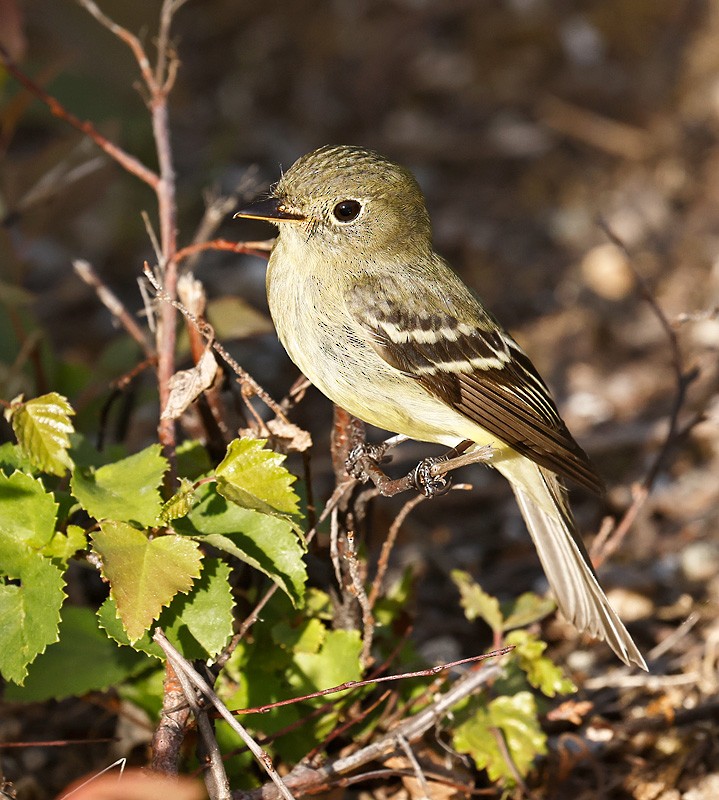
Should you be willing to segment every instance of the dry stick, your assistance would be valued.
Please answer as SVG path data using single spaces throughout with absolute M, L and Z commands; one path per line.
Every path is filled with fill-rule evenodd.
M 154 289 L 158 298 L 171 305 L 182 313 L 185 318 L 203 335 L 208 343 L 212 343 L 212 347 L 233 370 L 236 374 L 240 383 L 248 388 L 252 393 L 258 397 L 284 422 L 289 422 L 281 407 L 271 397 L 236 361 L 219 343 L 214 340 L 214 331 L 208 322 L 198 319 L 178 301 L 170 297 L 163 287 L 146 262 L 144 266 L 144 274 Z
M 254 740 L 240 723 L 233 716 L 208 684 L 204 680 L 180 654 L 167 639 L 161 629 L 157 628 L 152 638 L 163 649 L 168 661 L 177 672 L 183 672 L 189 680 L 212 704 L 231 728 L 238 734 L 267 773 L 275 785 L 280 796 L 288 800 L 293 800 L 293 796 L 277 772 L 269 756 Z
M 242 242 L 236 242 L 227 240 L 217 239 L 218 240 L 205 241 L 191 244 L 180 249 L 176 254 L 176 261 L 180 262 L 207 250 L 227 251 L 240 254 L 249 254 L 261 257 L 266 257 L 274 242 L 274 240 Z
M 652 464 L 641 484 L 635 488 L 633 501 L 618 524 L 602 543 L 601 552 L 597 546 L 592 548 L 593 562 L 595 567 L 599 566 L 619 547 L 648 496 L 678 436 L 679 428 L 679 415 L 684 404 L 689 386 L 697 378 L 699 371 L 695 368 L 687 370 L 684 365 L 684 361 L 676 332 L 642 275 L 634 268 L 631 255 L 626 245 L 612 230 L 607 222 L 600 218 L 599 225 L 611 242 L 623 252 L 643 296 L 666 334 L 670 346 L 672 367 L 675 375 L 676 390 L 669 419 L 669 428 L 663 443 Z
M 444 717 L 450 709 L 481 686 L 499 674 L 500 668 L 497 664 L 486 668 L 468 673 L 430 706 L 402 723 L 377 741 L 347 756 L 339 758 L 316 770 L 309 770 L 303 766 L 295 767 L 285 779 L 285 784 L 301 793 L 332 785 L 335 779 L 375 760 L 382 760 L 396 751 L 398 736 L 403 736 L 410 743 L 418 739 Z M 233 800 L 275 800 L 278 794 L 270 787 L 266 786 L 250 792 L 233 792 Z
M 159 175 L 149 169 L 137 159 L 109 140 L 99 132 L 91 122 L 80 119 L 70 112 L 55 98 L 46 92 L 31 79 L 17 68 L 5 49 L 0 44 L 0 60 L 9 73 L 28 91 L 47 106 L 51 113 L 88 137 L 102 150 L 127 171 L 140 179 L 157 191 L 160 180 Z
M 355 547 L 355 539 L 353 530 L 347 530 L 345 537 L 347 544 L 347 552 L 345 556 L 347 560 L 353 590 L 362 611 L 363 631 L 363 646 L 361 656 L 361 663 L 365 669 L 371 662 L 371 651 L 374 634 L 375 622 L 363 583 L 361 575 Z
M 184 671 L 175 669 L 175 673 L 181 685 L 187 702 L 196 720 L 202 741 L 209 760 L 209 766 L 202 770 L 205 783 L 210 800 L 230 800 L 231 796 L 229 781 L 226 774 L 221 753 L 206 710 L 200 705 L 194 688 Z
M 397 742 L 409 760 L 416 778 L 423 793 L 421 800 L 427 800 L 431 797 L 429 785 L 422 769 L 407 739 L 402 735 L 397 735 Z
M 371 589 L 369 597 L 369 607 L 373 608 L 379 596 L 389 564 L 389 558 L 400 529 L 405 520 L 409 514 L 418 504 L 427 499 L 424 495 L 419 495 L 406 502 L 390 526 L 387 537 L 383 543 L 377 566 L 377 571 Z
M 143 331 L 116 295 L 102 280 L 89 262 L 83 259 L 74 259 L 72 263 L 75 271 L 82 280 L 94 289 L 99 299 L 120 323 L 134 340 L 139 344 L 148 358 L 154 358 L 154 351 Z

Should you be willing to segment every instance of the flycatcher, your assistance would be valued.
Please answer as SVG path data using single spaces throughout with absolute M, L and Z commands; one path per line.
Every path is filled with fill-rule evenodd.
M 566 428 L 544 382 L 525 353 L 433 249 L 430 220 L 419 185 L 409 171 L 372 151 L 350 146 L 325 146 L 299 159 L 281 178 L 270 197 L 235 215 L 266 220 L 280 229 L 268 264 L 267 285 L 269 308 L 281 342 L 296 365 L 330 400 L 365 422 L 414 439 L 454 447 L 467 440 L 492 449 L 490 464 L 509 480 L 560 610 L 579 629 L 606 641 L 622 661 L 646 668 L 644 659 L 601 589 L 572 518 L 561 478 L 568 478 L 596 492 L 602 485 L 588 459 Z

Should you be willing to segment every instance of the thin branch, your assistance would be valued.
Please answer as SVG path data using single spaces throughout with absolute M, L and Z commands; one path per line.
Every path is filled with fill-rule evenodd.
M 409 761 L 415 776 L 423 793 L 421 800 L 428 800 L 431 796 L 430 787 L 419 763 L 407 739 L 401 735 L 397 735 L 397 742 L 407 757 Z
M 207 712 L 198 701 L 195 690 L 185 672 L 181 670 L 174 670 L 182 687 L 187 702 L 196 720 L 205 752 L 209 761 L 209 766 L 202 771 L 210 800 L 230 800 L 231 796 L 229 782 L 224 767 L 222 756 Z
M 371 651 L 374 635 L 375 622 L 371 606 L 368 600 L 360 573 L 360 569 L 355 547 L 354 531 L 348 530 L 345 537 L 347 545 L 347 551 L 345 555 L 349 568 L 352 589 L 362 610 L 363 630 L 363 646 L 361 656 L 361 663 L 365 669 L 371 664 Z
M 496 677 L 501 671 L 500 665 L 493 665 L 488 667 L 470 672 L 456 682 L 445 694 L 441 696 L 430 706 L 402 723 L 375 742 L 351 754 L 337 759 L 316 770 L 308 769 L 302 765 L 294 768 L 285 778 L 285 784 L 298 793 L 309 792 L 317 787 L 322 787 L 336 783 L 338 778 L 376 760 L 382 761 L 396 752 L 397 736 L 403 736 L 411 743 L 415 741 L 439 722 L 451 708 L 489 681 Z M 272 787 L 266 786 L 250 792 L 233 792 L 233 800 L 276 800 L 278 794 Z
M 196 689 L 200 691 L 212 704 L 231 728 L 235 731 L 247 746 L 260 764 L 265 770 L 277 789 L 278 794 L 286 800 L 294 800 L 292 794 L 276 770 L 269 755 L 260 747 L 244 728 L 232 715 L 213 690 L 182 656 L 167 639 L 161 629 L 157 627 L 152 639 L 162 648 L 168 660 L 177 672 L 183 672 Z
M 0 45 L 0 60 L 9 73 L 28 91 L 47 106 L 51 113 L 88 137 L 102 150 L 106 153 L 125 170 L 134 175 L 157 191 L 160 181 L 160 176 L 148 168 L 137 159 L 101 134 L 90 121 L 80 119 L 69 111 L 55 98 L 46 92 L 15 65 L 4 48 Z
M 129 47 L 137 62 L 144 81 L 149 90 L 153 93 L 157 91 L 158 85 L 154 79 L 150 63 L 140 39 L 125 28 L 117 23 L 102 12 L 93 0 L 77 0 L 78 4 L 85 9 L 104 27 Z
M 195 243 L 184 247 L 177 251 L 175 259 L 179 263 L 188 258 L 193 257 L 202 252 L 210 250 L 221 251 L 226 251 L 239 254 L 250 254 L 262 258 L 266 258 L 274 243 L 274 240 L 270 240 L 243 242 L 236 242 L 227 240 L 218 239 L 214 240 Z
M 83 259 L 76 259 L 72 262 L 75 271 L 83 281 L 94 289 L 99 299 L 120 323 L 134 340 L 138 343 L 143 350 L 147 358 L 155 358 L 155 353 L 144 332 L 116 295 L 102 280 L 89 262 Z
M 424 495 L 418 495 L 406 502 L 390 526 L 387 536 L 383 543 L 377 566 L 377 571 L 371 589 L 369 597 L 369 603 L 371 609 L 376 603 L 383 585 L 384 580 L 389 564 L 389 558 L 400 529 L 409 514 L 418 505 L 422 502 L 427 499 Z

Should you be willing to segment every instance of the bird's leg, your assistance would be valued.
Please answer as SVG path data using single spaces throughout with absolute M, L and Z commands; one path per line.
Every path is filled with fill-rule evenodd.
M 379 445 L 358 444 L 351 450 L 347 460 L 347 471 L 359 480 L 366 481 L 371 480 L 383 496 L 392 496 L 408 490 L 414 489 L 429 497 L 440 496 L 451 489 L 451 478 L 447 473 L 461 466 L 491 459 L 492 453 L 491 447 L 480 448 L 469 454 L 465 453 L 475 443 L 470 440 L 465 440 L 442 456 L 423 459 L 415 468 L 402 478 L 392 480 L 378 465 L 386 460 L 387 443 Z

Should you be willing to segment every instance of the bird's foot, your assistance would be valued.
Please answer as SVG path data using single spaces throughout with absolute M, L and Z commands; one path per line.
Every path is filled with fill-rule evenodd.
M 445 494 L 451 489 L 452 483 L 452 477 L 448 474 L 433 474 L 433 468 L 436 464 L 446 460 L 446 457 L 428 457 L 419 462 L 413 471 L 410 475 L 414 487 L 424 495 L 429 498 L 440 496 Z
M 386 447 L 384 444 L 376 445 L 370 444 L 365 441 L 354 446 L 350 451 L 345 462 L 345 468 L 348 474 L 353 477 L 362 482 L 366 482 L 372 479 L 372 467 L 379 469 L 378 465 L 388 460 L 386 453 Z

